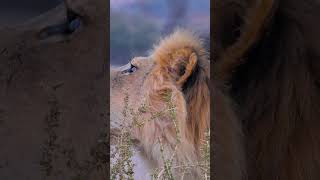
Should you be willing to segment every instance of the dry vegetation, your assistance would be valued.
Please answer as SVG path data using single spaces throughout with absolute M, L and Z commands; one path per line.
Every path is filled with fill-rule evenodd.
M 171 93 L 167 93 L 165 96 L 166 102 L 166 109 L 152 114 L 151 118 L 147 120 L 141 118 L 141 113 L 144 113 L 148 111 L 148 106 L 143 102 L 136 112 L 128 105 L 129 97 L 127 93 L 124 99 L 125 105 L 123 111 L 124 122 L 130 122 L 130 124 L 124 126 L 118 134 L 116 138 L 116 143 L 115 147 L 111 149 L 111 180 L 120 179 L 134 179 L 134 167 L 135 165 L 132 161 L 133 153 L 134 139 L 131 133 L 134 126 L 138 127 L 142 127 L 146 121 L 150 121 L 157 120 L 158 117 L 166 114 L 164 113 L 169 113 L 176 130 L 176 143 L 174 149 L 175 151 L 180 143 L 180 134 L 178 126 L 177 128 L 176 116 L 176 112 L 174 104 L 171 100 Z M 190 171 L 192 169 L 198 166 L 202 172 L 202 179 L 206 180 L 210 179 L 210 131 L 206 132 L 206 137 L 201 143 L 201 159 L 200 163 L 192 164 L 174 165 L 175 155 L 176 157 L 176 151 L 172 154 L 171 154 L 170 158 L 165 158 L 164 151 L 165 148 L 161 138 L 158 138 L 158 142 L 160 146 L 161 156 L 162 161 L 164 162 L 162 167 L 155 168 L 150 174 L 150 179 L 155 180 L 166 180 L 183 179 Z M 179 177 L 175 177 L 173 171 L 180 173 Z

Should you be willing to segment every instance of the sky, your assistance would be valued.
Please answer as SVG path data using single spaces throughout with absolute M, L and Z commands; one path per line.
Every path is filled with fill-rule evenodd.
M 120 7 L 136 3 L 138 1 L 144 1 L 142 0 L 111 0 L 110 3 L 111 8 L 120 8 Z
M 158 22 L 166 22 L 168 15 L 168 5 L 167 3 L 171 0 L 111 0 L 110 4 L 111 10 L 117 11 L 126 14 L 141 14 L 145 15 L 145 18 L 151 19 Z M 210 0 L 186 0 L 182 2 L 186 2 L 188 4 L 186 18 L 188 22 L 188 26 L 196 28 L 196 30 L 205 31 L 209 32 L 210 26 Z

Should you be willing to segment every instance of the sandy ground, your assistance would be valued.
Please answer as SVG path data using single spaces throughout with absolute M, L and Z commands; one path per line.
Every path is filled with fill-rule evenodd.
M 108 151 L 108 95 L 106 61 L 106 47 L 107 43 L 106 34 L 107 11 L 99 15 L 106 15 L 86 26 L 63 42 L 47 41 L 41 41 L 36 37 L 39 30 L 48 24 L 62 21 L 64 11 L 60 9 L 53 13 L 45 14 L 29 22 L 25 22 L 21 25 L 11 28 L 0 28 L 0 140 L 1 144 L 0 153 L 0 180 L 43 180 L 71 180 L 94 179 L 98 180 L 108 177 L 109 169 L 107 162 L 109 158 Z

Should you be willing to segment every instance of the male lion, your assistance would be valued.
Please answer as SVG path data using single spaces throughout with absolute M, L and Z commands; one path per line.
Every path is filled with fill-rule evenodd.
M 246 157 L 247 174 L 247 179 L 252 180 L 320 180 L 320 126 L 319 122 L 320 110 L 320 70 L 320 46 L 319 35 L 320 27 L 318 21 L 320 14 L 319 10 L 320 2 L 316 0 L 301 1 L 297 0 L 263 0 L 257 1 L 243 0 L 215 0 L 213 5 L 214 9 L 213 23 L 214 46 L 215 60 L 223 64 L 214 66 L 213 72 L 218 74 L 228 81 L 231 88 L 231 98 L 237 102 L 241 122 L 240 124 L 245 133 Z M 243 61 L 238 68 L 234 68 L 234 72 L 224 75 L 223 71 L 229 72 L 230 67 L 226 62 L 236 65 Z M 228 161 L 214 161 L 214 168 Z
M 107 34 L 107 1 L 95 0 L 76 0 L 77 7 L 71 2 L 69 7 L 62 3 L 57 7 L 25 22 L 11 27 L 0 27 L 0 140 L 1 144 L 0 153 L 0 179 L 60 179 L 107 179 L 109 173 L 107 132 L 109 128 L 105 125 L 108 121 L 107 112 L 108 106 L 107 85 L 106 81 L 107 73 L 104 68 L 106 57 L 107 42 L 105 38 Z M 59 30 L 60 25 L 68 25 L 68 21 L 66 9 L 78 14 L 82 23 L 79 29 L 70 34 Z M 51 29 L 56 29 L 55 33 L 48 33 Z M 48 35 L 39 37 L 43 33 Z
M 122 103 L 127 93 L 129 97 L 127 107 L 132 110 L 130 123 L 133 123 L 132 135 L 138 140 L 146 155 L 156 167 L 166 167 L 168 160 L 172 163 L 172 174 L 163 171 L 163 177 L 167 176 L 176 175 L 182 172 L 182 166 L 190 166 L 192 170 L 186 170 L 186 174 L 191 173 L 188 178 L 194 179 L 200 176 L 200 170 L 199 166 L 201 141 L 205 140 L 205 134 L 209 129 L 210 122 L 209 117 L 209 106 L 210 101 L 209 90 L 209 65 L 206 51 L 203 49 L 201 40 L 192 33 L 185 30 L 178 30 L 161 41 L 150 57 L 142 57 L 134 58 L 130 63 L 127 68 L 120 70 L 111 70 L 111 127 L 115 128 L 118 121 L 123 118 L 122 109 L 126 108 L 126 103 Z

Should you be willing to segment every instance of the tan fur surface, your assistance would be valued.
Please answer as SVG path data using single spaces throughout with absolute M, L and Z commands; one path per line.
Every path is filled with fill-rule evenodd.
M 213 111 L 213 130 L 212 148 L 213 156 L 212 160 L 213 172 L 212 178 L 216 180 L 241 180 L 245 179 L 246 175 L 246 170 L 245 153 L 242 128 L 241 123 L 237 117 L 236 113 L 234 112 L 235 106 L 232 102 L 230 98 L 217 86 L 214 83 L 211 93 L 214 102 Z
M 215 60 L 222 64 L 226 61 L 225 68 L 220 69 L 221 72 L 226 72 L 225 76 L 230 86 L 232 99 L 236 101 L 241 122 L 239 126 L 245 131 L 244 139 L 246 146 L 246 151 L 247 172 L 249 180 L 315 180 L 320 179 L 320 147 L 319 104 L 320 100 L 319 71 L 320 63 L 319 35 L 320 27 L 317 22 L 320 16 L 319 10 L 320 2 L 315 0 L 302 1 L 296 0 L 262 0 L 258 1 L 216 0 L 215 7 L 219 9 L 214 14 L 215 20 L 213 46 L 219 53 Z M 238 131 L 239 127 L 235 127 L 234 131 Z M 241 166 L 246 167 L 245 163 Z M 230 65 L 227 61 L 232 62 Z
M 223 53 L 221 58 L 222 60 L 214 66 L 214 70 L 213 70 L 215 78 L 226 81 L 230 80 L 233 71 L 242 63 L 244 63 L 243 56 L 252 48 L 263 33 L 269 22 L 272 15 L 273 15 L 276 4 L 273 0 L 267 0 L 265 1 L 260 1 L 255 4 L 248 10 L 247 17 L 243 26 L 241 30 L 241 34 L 236 41 L 236 42 L 226 49 Z

